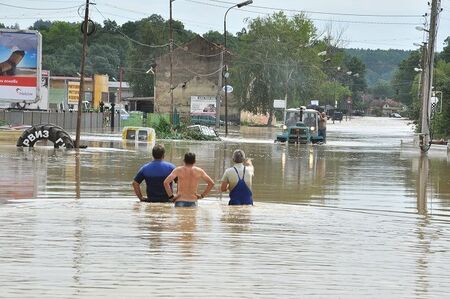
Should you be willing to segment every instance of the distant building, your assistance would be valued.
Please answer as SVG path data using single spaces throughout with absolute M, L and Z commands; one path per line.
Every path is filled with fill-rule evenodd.
M 80 77 L 60 76 L 50 76 L 49 93 L 49 109 L 70 109 L 78 105 L 78 101 Z M 98 75 L 98 74 L 91 77 L 86 77 L 84 81 L 84 100 L 88 102 L 91 107 L 98 108 L 101 101 L 105 102 L 109 102 L 108 75 Z
M 109 98 L 109 102 L 112 102 L 114 100 L 115 104 L 121 104 L 126 110 L 130 110 L 131 102 L 130 104 L 130 99 L 133 99 L 133 92 L 131 88 L 129 83 L 124 81 L 123 82 L 113 81 L 109 81 L 108 84 Z M 137 109 L 133 110 L 134 111 Z
M 406 111 L 406 106 L 399 102 L 392 99 L 374 99 L 370 102 L 369 107 L 369 114 L 374 114 L 374 110 L 381 111 L 381 116 L 389 116 L 393 113 L 398 113 L 400 114 Z
M 219 76 L 222 76 L 221 63 L 221 57 L 222 47 L 208 41 L 200 36 L 198 36 L 189 42 L 174 49 L 173 56 L 173 89 L 174 107 L 181 117 L 190 117 L 191 114 L 195 114 L 191 109 L 191 101 L 204 101 L 210 103 L 205 106 L 205 113 L 212 113 L 215 108 L 215 100 L 218 95 L 222 98 L 221 111 L 221 119 L 224 119 L 224 107 L 222 86 L 218 86 L 219 82 Z M 156 76 L 154 107 L 155 112 L 166 113 L 170 113 L 171 109 L 170 82 L 170 54 L 166 54 L 156 59 L 155 77 Z M 232 93 L 228 93 L 228 120 L 238 122 L 240 118 L 240 112 L 238 104 L 234 99 Z M 229 62 L 229 52 L 224 52 L 225 57 Z

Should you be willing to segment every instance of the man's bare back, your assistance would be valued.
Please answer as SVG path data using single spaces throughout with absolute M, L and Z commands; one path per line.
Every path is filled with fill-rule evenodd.
M 185 165 L 174 169 L 164 182 L 164 186 L 170 198 L 173 195 L 172 201 L 185 201 L 194 202 L 201 198 L 205 197 L 211 190 L 213 188 L 214 184 L 213 180 L 208 176 L 204 170 L 200 168 L 193 165 L 195 162 L 195 154 L 191 165 L 192 160 L 188 160 L 186 163 L 186 155 L 185 158 Z M 202 193 L 198 194 L 198 186 L 200 182 L 200 179 L 203 179 L 208 185 Z M 172 194 L 170 187 L 170 183 L 176 179 L 174 178 L 178 178 L 177 187 L 177 194 Z M 194 154 L 188 153 L 189 154 L 193 155 Z

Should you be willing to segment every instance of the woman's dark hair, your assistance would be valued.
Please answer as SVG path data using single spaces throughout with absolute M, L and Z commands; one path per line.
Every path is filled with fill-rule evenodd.
M 154 159 L 162 159 L 164 158 L 165 150 L 164 146 L 161 144 L 157 144 L 153 147 L 152 151 L 152 155 Z
M 189 152 L 185 154 L 184 159 L 185 164 L 192 165 L 196 162 L 196 157 L 194 153 Z

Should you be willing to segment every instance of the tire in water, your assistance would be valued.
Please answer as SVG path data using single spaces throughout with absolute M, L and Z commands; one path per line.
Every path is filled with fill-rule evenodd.
M 40 124 L 42 125 L 37 125 L 25 130 L 21 136 L 18 140 L 16 145 L 19 147 L 33 147 L 36 142 L 40 140 L 48 140 L 53 142 L 55 148 L 74 148 L 74 143 L 72 139 L 68 133 L 62 128 L 58 126 L 51 124 Z

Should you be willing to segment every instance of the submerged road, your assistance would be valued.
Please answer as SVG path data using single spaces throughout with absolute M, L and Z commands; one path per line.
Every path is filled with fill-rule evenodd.
M 89 148 L 79 154 L 41 147 L 31 151 L 18 149 L 12 144 L 0 142 L 0 284 L 4 298 L 85 298 L 100 297 L 123 298 L 173 297 L 178 298 L 297 298 L 301 297 L 362 298 L 442 298 L 450 296 L 450 277 L 446 266 L 450 256 L 450 159 L 445 149 L 435 148 L 424 158 L 411 143 L 414 135 L 406 120 L 363 117 L 328 125 L 326 146 L 305 146 L 273 144 L 276 129 L 258 128 L 241 128 L 240 137 L 231 137 L 222 142 L 164 142 L 168 159 L 179 166 L 185 151 L 197 153 L 198 166 L 203 167 L 217 183 L 226 167 L 230 167 L 232 150 L 240 147 L 252 158 L 256 171 L 253 188 L 256 205 L 252 207 L 227 207 L 227 197 L 215 191 L 195 209 L 176 209 L 169 205 L 140 203 L 134 198 L 130 183 L 140 165 L 152 158 L 147 145 L 125 145 L 114 136 L 98 138 L 89 136 Z

